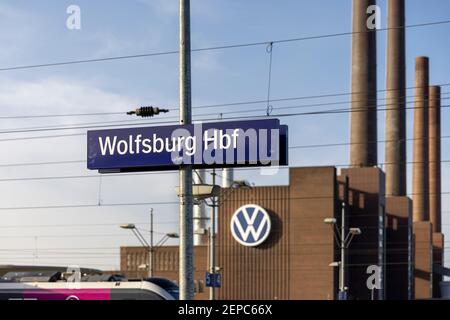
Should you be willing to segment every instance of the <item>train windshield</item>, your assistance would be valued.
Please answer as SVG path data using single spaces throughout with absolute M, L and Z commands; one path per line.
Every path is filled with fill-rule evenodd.
M 144 280 L 147 281 L 159 286 L 163 289 L 167 291 L 175 300 L 179 300 L 179 289 L 178 285 L 171 281 L 167 279 L 162 278 L 158 278 L 152 277 L 154 278 L 148 278 Z

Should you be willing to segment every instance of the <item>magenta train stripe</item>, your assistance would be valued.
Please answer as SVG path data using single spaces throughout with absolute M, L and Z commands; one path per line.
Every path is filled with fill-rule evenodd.
M 110 300 L 110 289 L 47 289 L 35 289 L 31 290 L 24 290 L 23 295 L 23 299 L 53 300 Z

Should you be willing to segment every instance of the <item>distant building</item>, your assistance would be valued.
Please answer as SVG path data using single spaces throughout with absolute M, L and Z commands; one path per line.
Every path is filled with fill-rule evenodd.
M 348 208 L 346 218 L 347 229 L 351 227 L 360 228 L 363 234 L 354 238 L 349 247 L 346 259 L 346 274 L 349 299 L 408 299 L 414 296 L 412 241 L 412 226 L 410 218 L 410 207 L 403 198 L 397 203 L 392 199 L 387 214 L 384 193 L 384 174 L 379 168 L 359 168 L 345 169 L 338 176 L 335 167 L 315 167 L 311 168 L 290 168 L 289 186 L 254 187 L 250 189 L 223 189 L 218 216 L 217 245 L 217 262 L 222 278 L 222 287 L 216 291 L 219 299 L 319 299 L 332 300 L 338 298 L 339 278 L 338 268 L 329 265 L 340 260 L 339 249 L 331 226 L 324 223 L 325 218 L 335 218 L 339 228 L 341 219 L 341 209 L 345 193 L 345 182 L 348 178 L 348 198 L 345 202 Z M 138 269 L 148 262 L 148 253 L 143 247 L 121 247 L 121 270 L 129 277 L 146 277 L 148 270 Z M 156 248 L 154 271 L 156 275 L 178 281 L 178 246 Z M 267 238 L 258 245 L 251 246 L 257 237 L 263 237 L 267 227 L 263 225 L 263 216 L 256 217 L 253 223 L 254 230 L 242 235 L 243 228 L 248 227 L 242 214 L 237 218 L 241 229 L 231 223 L 234 212 L 246 205 L 252 205 L 247 213 L 249 218 L 253 218 L 255 206 L 263 209 L 270 215 L 270 228 Z M 194 251 L 195 257 L 195 285 L 198 299 L 208 299 L 208 290 L 205 286 L 205 274 L 208 269 L 208 246 L 196 246 Z M 367 287 L 367 281 L 372 274 L 367 274 L 370 266 L 379 266 L 378 288 L 371 290 Z M 431 270 L 423 270 L 425 277 L 431 279 Z M 242 239 L 249 241 L 249 246 Z M 431 288 L 430 280 L 427 285 Z

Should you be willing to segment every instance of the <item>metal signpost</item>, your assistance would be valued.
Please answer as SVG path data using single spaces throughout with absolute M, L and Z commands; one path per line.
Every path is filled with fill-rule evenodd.
M 180 296 L 181 300 L 192 300 L 194 296 L 193 261 L 193 216 L 192 181 L 192 164 L 180 166 L 179 172 L 180 198 L 179 218 L 180 220 L 179 267 L 179 274 Z M 191 54 L 190 31 L 190 0 L 180 0 L 179 5 L 179 65 L 180 69 L 179 80 L 180 97 L 179 95 L 180 120 L 180 124 L 188 125 L 192 122 L 191 105 Z

